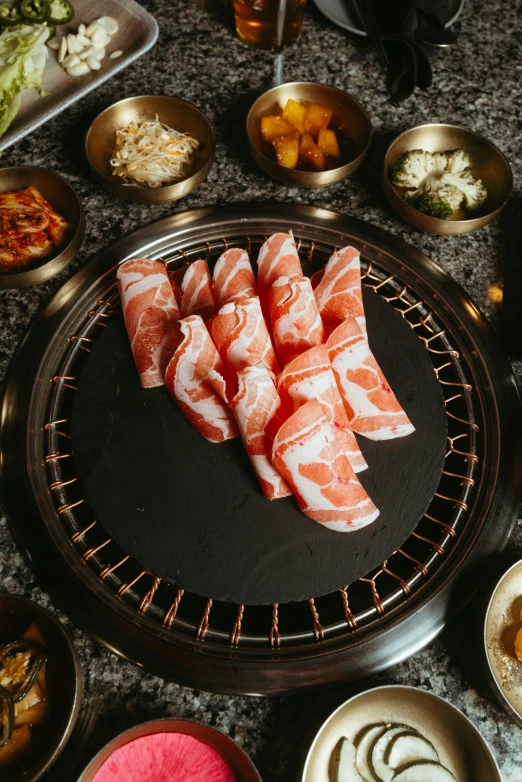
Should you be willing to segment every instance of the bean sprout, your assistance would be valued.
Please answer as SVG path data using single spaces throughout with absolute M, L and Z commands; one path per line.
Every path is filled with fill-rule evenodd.
M 155 121 L 146 121 L 140 124 L 133 121 L 125 128 L 116 131 L 116 144 L 110 162 L 113 169 L 113 175 L 121 177 L 129 186 L 154 188 L 170 184 L 185 177 L 189 171 L 194 153 L 200 146 L 200 142 L 188 133 L 181 133 L 160 122 L 156 114 Z

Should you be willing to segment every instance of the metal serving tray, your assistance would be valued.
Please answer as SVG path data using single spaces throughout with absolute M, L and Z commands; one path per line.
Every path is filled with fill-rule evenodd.
M 107 55 L 99 71 L 94 71 L 82 77 L 70 77 L 58 62 L 55 51 L 49 50 L 49 56 L 42 79 L 43 88 L 51 94 L 42 97 L 35 89 L 26 90 L 22 93 L 20 109 L 14 121 L 0 140 L 0 151 L 10 146 L 80 99 L 126 67 L 149 50 L 155 44 L 158 34 L 158 26 L 156 20 L 134 0 L 74 0 L 75 14 L 73 21 L 56 29 L 58 35 L 76 31 L 80 23 L 88 24 L 95 19 L 105 15 L 115 17 L 120 27 L 107 49 Z M 109 60 L 110 53 L 121 49 L 123 53 L 118 59 Z
M 230 693 L 275 694 L 366 676 L 401 660 L 429 642 L 478 589 L 485 561 L 504 547 L 514 526 L 520 502 L 520 482 L 515 471 L 522 452 L 520 404 L 511 368 L 486 320 L 460 287 L 425 255 L 389 234 L 366 223 L 322 209 L 275 203 L 230 205 L 182 213 L 143 228 L 100 253 L 64 285 L 34 322 L 13 364 L 3 404 L 0 452 L 6 511 L 18 542 L 35 572 L 66 612 L 115 652 L 162 675 L 199 688 Z M 276 231 L 292 230 L 300 245 L 300 256 L 324 264 L 335 247 L 353 243 L 360 249 L 364 283 L 400 312 L 427 349 L 445 399 L 448 428 L 448 447 L 441 481 L 428 510 L 412 534 L 391 557 L 366 576 L 326 596 L 283 605 L 243 606 L 198 596 L 162 581 L 123 551 L 97 521 L 84 498 L 75 468 L 69 418 L 80 371 L 93 344 L 118 306 L 115 273 L 117 265 L 131 256 L 162 258 L 172 270 L 206 253 L 214 261 L 227 244 L 244 247 L 255 256 L 264 237 Z

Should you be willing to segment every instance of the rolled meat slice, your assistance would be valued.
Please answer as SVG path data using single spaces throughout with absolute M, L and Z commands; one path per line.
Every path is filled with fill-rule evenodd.
M 231 302 L 223 306 L 212 320 L 210 325 L 211 335 L 221 357 L 232 375 L 248 366 L 263 365 L 276 376 L 279 372 L 279 368 L 268 330 L 261 309 L 258 296 L 238 302 Z
M 181 285 L 182 294 L 181 309 L 181 313 L 183 318 L 193 315 L 200 315 L 205 322 L 215 314 L 215 309 L 210 274 L 208 264 L 205 259 L 200 259 L 191 263 L 186 270 Z
M 239 301 L 256 295 L 256 283 L 249 257 L 246 251 L 239 248 L 230 248 L 221 255 L 214 267 L 212 280 L 214 299 L 217 308 L 234 301 Z
M 348 416 L 351 427 L 356 432 L 370 439 L 377 440 L 393 439 L 411 434 L 415 429 L 391 389 L 371 352 L 368 342 L 354 318 L 349 318 L 334 330 L 327 341 L 327 350 Z
M 232 412 L 212 385 L 220 379 L 221 385 L 220 390 L 225 399 L 234 396 L 235 389 L 226 369 L 212 341 L 201 316 L 196 315 L 180 320 L 179 325 L 183 338 L 168 365 L 165 377 L 166 387 L 182 413 L 198 432 L 209 441 L 217 443 L 236 437 L 238 433 Z M 212 383 L 209 377 L 210 373 L 214 376 Z
M 181 315 L 171 287 L 166 267 L 162 262 L 146 259 L 132 259 L 124 262 L 118 267 L 117 278 L 125 323 L 141 384 L 145 388 L 160 386 L 164 384 L 165 369 L 180 339 L 179 329 L 176 324 Z
M 258 293 L 264 312 L 267 307 L 266 299 L 268 290 L 275 280 L 283 276 L 303 276 L 301 265 L 294 240 L 292 235 L 278 232 L 267 239 L 260 249 L 258 257 Z
M 327 421 L 334 426 L 341 449 L 345 452 L 355 473 L 362 471 L 368 467 L 354 434 L 350 427 L 347 415 L 339 391 L 325 345 L 321 345 L 310 349 L 289 363 L 280 374 L 277 381 L 277 389 L 282 402 L 287 411 L 293 413 L 308 401 L 315 399 L 320 403 Z
M 230 403 L 233 412 L 248 455 L 256 474 L 265 497 L 270 500 L 292 495 L 291 489 L 272 464 L 271 457 L 274 437 L 287 417 L 284 410 L 270 374 L 265 367 L 250 366 L 237 372 L 239 391 Z
M 320 403 L 316 400 L 311 400 L 299 408 L 280 428 L 274 440 L 272 460 L 275 467 L 292 487 L 302 511 L 312 519 L 335 531 L 349 532 L 370 524 L 380 513 L 355 475 L 348 458 L 343 452 L 334 428 L 327 418 Z
M 275 349 L 280 365 L 284 367 L 289 362 L 310 348 L 323 343 L 326 339 L 325 330 L 318 310 L 309 278 L 298 276 L 283 276 L 275 280 L 268 292 L 268 306 Z
M 318 284 L 314 289 L 314 293 L 319 311 L 328 334 L 347 318 L 351 317 L 355 318 L 362 332 L 366 336 L 366 322 L 362 298 L 360 256 L 359 251 L 351 246 L 347 246 L 333 254 L 325 267 L 323 276 Z

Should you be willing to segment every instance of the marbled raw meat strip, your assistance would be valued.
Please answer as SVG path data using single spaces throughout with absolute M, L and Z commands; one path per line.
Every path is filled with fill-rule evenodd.
M 307 277 L 297 276 L 284 276 L 275 280 L 268 292 L 268 307 L 276 353 L 280 363 L 283 367 L 303 352 L 314 346 L 322 344 L 326 339 L 325 329 L 318 311 L 311 284 Z
M 292 487 L 302 511 L 312 519 L 335 531 L 348 532 L 365 526 L 375 520 L 380 513 L 357 478 L 337 437 L 335 428 L 328 420 L 319 401 L 311 400 L 302 406 L 281 426 L 274 440 L 272 456 L 273 464 Z
M 235 389 L 226 369 L 211 339 L 206 326 L 201 316 L 195 315 L 181 320 L 179 324 L 183 338 L 167 367 L 165 381 L 168 391 L 185 417 L 203 437 L 212 442 L 219 442 L 236 437 L 238 433 L 232 412 L 215 390 L 216 377 L 221 379 L 221 393 L 226 398 L 233 397 Z M 210 373 L 214 375 L 213 383 L 209 377 Z
M 183 318 L 193 315 L 200 315 L 205 322 L 215 314 L 215 309 L 210 274 L 208 264 L 205 259 L 200 259 L 191 263 L 186 270 L 181 285 L 182 294 L 181 309 L 181 313 Z
M 162 262 L 147 259 L 132 259 L 124 262 L 118 267 L 117 278 L 125 323 L 141 384 L 145 388 L 160 386 L 164 384 L 165 369 L 180 339 L 177 323 L 181 315 L 171 287 L 166 267 Z
M 250 366 L 237 372 L 238 384 L 238 394 L 229 402 L 233 412 L 248 455 L 259 481 L 264 495 L 267 499 L 272 500 L 292 494 L 291 489 L 272 464 L 271 457 L 274 437 L 287 417 L 271 376 L 264 366 Z
M 269 371 L 275 375 L 279 374 L 279 367 L 265 321 L 262 314 L 258 296 L 238 302 L 231 302 L 223 306 L 212 320 L 210 328 L 212 338 L 221 356 L 232 376 L 238 371 L 248 366 L 264 365 Z
M 321 280 L 314 289 L 314 293 L 320 314 L 328 334 L 347 318 L 351 317 L 355 318 L 364 335 L 366 335 L 366 323 L 362 297 L 361 280 L 360 255 L 358 250 L 349 245 L 333 254 L 326 265 Z
M 296 358 L 286 366 L 279 376 L 277 382 L 277 389 L 283 405 L 291 414 L 308 401 L 315 399 L 319 402 L 328 421 L 334 426 L 341 448 L 347 455 L 354 472 L 360 472 L 368 467 L 354 434 L 350 427 L 347 415 L 338 388 L 325 344 L 310 349 Z
M 327 350 L 348 416 L 352 430 L 370 439 L 377 440 L 393 439 L 411 434 L 415 429 L 391 389 L 371 352 L 367 339 L 354 318 L 349 318 L 334 330 L 327 341 Z
M 293 236 L 285 233 L 278 233 L 269 237 L 261 247 L 258 256 L 258 275 L 257 279 L 259 295 L 263 312 L 267 314 L 267 296 L 268 290 L 274 281 L 282 276 L 303 276 L 301 265 Z
M 256 283 L 249 257 L 246 251 L 239 248 L 230 248 L 223 253 L 217 261 L 214 267 L 212 281 L 215 304 L 219 308 L 228 303 L 256 296 Z

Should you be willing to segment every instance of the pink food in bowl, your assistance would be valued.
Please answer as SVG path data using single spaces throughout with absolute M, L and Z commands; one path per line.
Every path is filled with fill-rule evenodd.
M 171 732 L 161 732 L 144 736 L 131 741 L 115 750 L 95 775 L 92 782 L 236 782 L 234 775 L 228 766 L 216 750 L 187 734 Z

